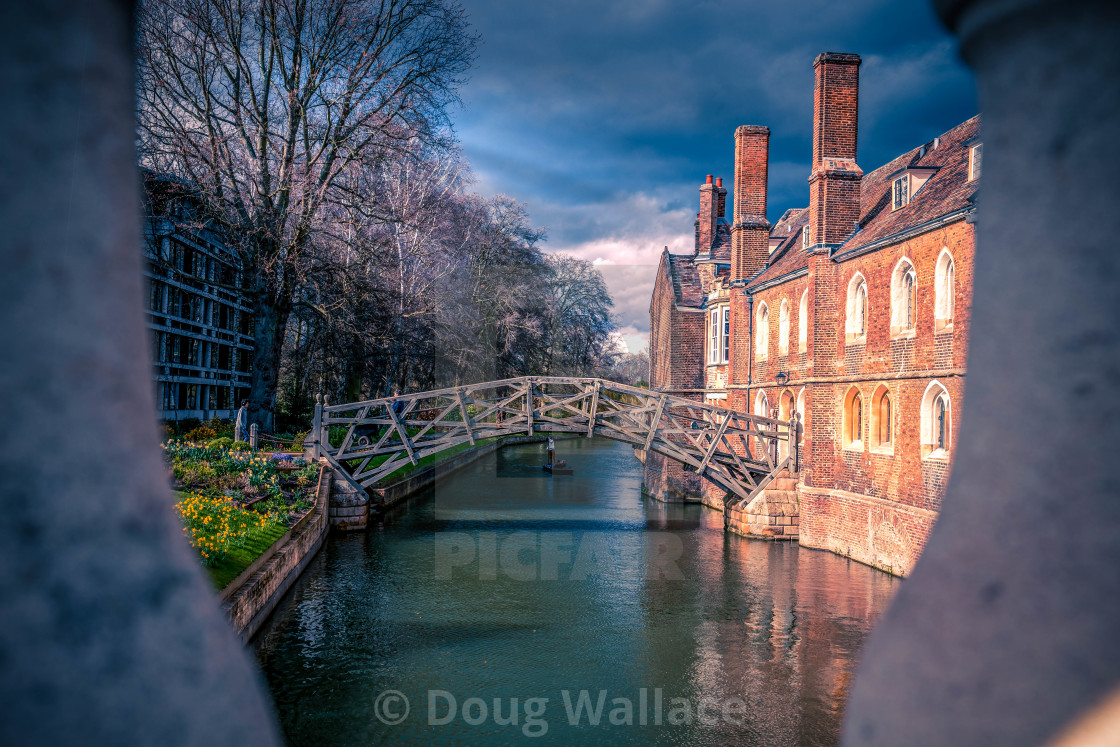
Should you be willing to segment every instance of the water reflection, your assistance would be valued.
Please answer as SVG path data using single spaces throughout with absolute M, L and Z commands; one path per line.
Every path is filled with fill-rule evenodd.
M 574 477 L 553 479 L 537 473 L 545 455 L 542 446 L 513 447 L 463 469 L 386 525 L 365 535 L 334 537 L 287 598 L 259 642 L 258 655 L 281 715 L 283 729 L 292 744 L 335 743 L 731 744 L 792 745 L 836 743 L 841 709 L 860 644 L 898 584 L 890 576 L 824 552 L 726 535 L 720 514 L 697 505 L 660 504 L 640 497 L 640 469 L 629 448 L 611 441 L 557 441 L 558 455 L 575 468 Z M 412 704 L 405 721 L 390 727 L 378 719 L 378 694 L 398 689 Z M 605 703 L 598 724 L 570 725 L 567 705 L 574 705 L 583 689 L 589 706 Z M 692 724 L 670 725 L 668 720 L 671 699 L 690 705 Z M 743 716 L 720 710 L 735 698 L 746 704 Z M 453 698 L 457 716 L 444 726 L 427 723 L 447 716 Z M 527 699 L 548 699 L 534 720 Z M 502 720 L 517 714 L 518 724 L 495 724 L 495 697 Z

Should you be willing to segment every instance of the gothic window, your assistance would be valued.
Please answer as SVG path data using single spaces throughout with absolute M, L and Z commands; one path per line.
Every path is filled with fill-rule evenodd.
M 757 316 L 756 343 L 756 357 L 759 359 L 765 359 L 768 355 L 769 333 L 769 312 L 766 303 L 761 303 Z
M 846 309 L 846 343 L 851 344 L 860 343 L 864 341 L 866 333 L 867 290 L 865 281 L 862 275 L 858 273 L 849 281 Z
M 874 393 L 871 400 L 870 421 L 871 447 L 875 450 L 889 453 L 893 446 L 893 401 L 890 393 L 886 385 L 880 385 Z
M 922 456 L 932 458 L 947 458 L 951 449 L 952 423 L 951 399 L 945 387 L 936 381 L 932 381 L 928 386 L 923 396 L 921 412 L 921 434 Z
M 863 448 L 863 419 L 864 415 L 862 394 L 854 387 L 849 391 L 844 403 L 843 424 L 844 446 L 852 448 Z
M 789 302 L 785 299 L 783 299 L 780 306 L 779 325 L 779 355 L 784 355 L 788 354 L 789 343 L 790 319 Z
M 907 336 L 915 330 L 917 307 L 916 272 L 912 263 L 904 257 L 896 265 L 892 274 L 891 287 L 891 331 L 892 337 Z
M 943 249 L 939 257 L 935 272 L 935 330 L 941 330 L 951 327 L 954 316 L 955 290 L 955 265 L 952 257 L 947 249 Z
M 806 352 L 807 348 L 808 315 L 807 304 L 807 290 L 802 294 L 799 306 L 798 333 L 799 352 Z

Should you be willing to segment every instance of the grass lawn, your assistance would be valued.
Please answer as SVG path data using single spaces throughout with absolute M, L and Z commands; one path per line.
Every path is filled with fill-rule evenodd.
M 230 551 L 225 558 L 213 565 L 203 566 L 216 590 L 222 590 L 290 529 L 277 522 L 269 521 L 263 527 L 251 530 L 244 545 Z M 185 491 L 172 491 L 179 500 L 190 494 Z
M 267 522 L 264 527 L 252 531 L 243 546 L 231 550 L 224 559 L 211 566 L 204 566 L 216 590 L 222 590 L 254 561 L 286 533 L 289 528 L 275 522 Z

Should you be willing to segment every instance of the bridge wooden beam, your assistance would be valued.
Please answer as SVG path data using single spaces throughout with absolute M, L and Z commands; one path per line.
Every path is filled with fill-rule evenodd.
M 415 467 L 417 463 L 411 441 L 406 431 L 394 410 L 393 406 L 389 405 L 387 408 L 388 413 L 391 418 L 412 463 Z
M 525 402 L 525 406 L 527 422 L 527 434 L 530 436 L 534 435 L 533 430 L 534 426 L 533 407 L 533 383 L 531 378 L 526 380 Z
M 702 473 L 709 463 L 713 455 L 716 451 L 733 416 L 733 413 L 729 412 L 719 427 L 707 451 L 698 471 Z
M 462 390 L 458 390 L 456 394 L 465 428 L 471 445 L 475 445 L 475 439 L 471 421 L 467 409 Z
M 667 398 L 665 395 L 662 395 L 659 400 L 648 432 L 643 450 L 648 451 L 652 442 L 655 437 L 656 433 Z
M 597 378 L 594 382 L 589 408 L 587 435 L 588 438 L 592 437 L 596 421 L 599 393 L 602 381 Z

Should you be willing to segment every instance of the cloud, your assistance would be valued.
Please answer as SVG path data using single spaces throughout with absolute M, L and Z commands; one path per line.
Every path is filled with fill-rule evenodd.
M 532 221 L 549 229 L 545 251 L 563 251 L 597 262 L 603 271 L 613 267 L 647 268 L 647 281 L 616 271 L 609 281 L 621 323 L 644 331 L 653 271 L 664 245 L 679 253 L 690 252 L 699 186 L 706 174 L 722 175 L 732 195 L 733 133 L 739 124 L 765 124 L 771 128 L 769 213 L 772 221 L 790 208 L 806 206 L 811 152 L 813 59 L 821 51 L 850 51 L 862 54 L 859 163 L 867 172 L 975 114 L 975 90 L 952 41 L 933 16 L 929 4 L 898 0 L 788 0 L 782 3 L 648 0 L 566 0 L 562 3 L 468 0 L 467 13 L 484 40 L 470 82 L 462 91 L 463 107 L 455 116 L 457 133 L 476 173 L 476 189 L 484 194 L 505 193 L 526 202 Z

